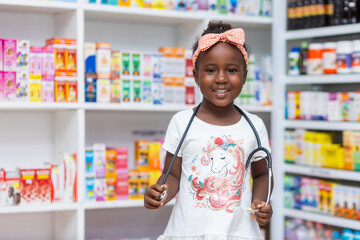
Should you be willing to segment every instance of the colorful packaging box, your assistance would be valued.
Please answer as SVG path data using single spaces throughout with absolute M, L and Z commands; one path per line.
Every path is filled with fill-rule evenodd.
M 87 74 L 85 77 L 85 101 L 88 102 L 96 102 L 97 100 L 97 79 L 96 74 Z
M 360 171 L 360 132 L 358 131 L 354 131 L 353 134 L 353 147 L 354 145 L 353 154 L 353 162 L 354 170 L 356 171 Z
M 159 142 L 150 142 L 149 145 L 149 170 L 152 171 L 160 170 L 160 157 L 161 143 Z
M 36 182 L 35 178 L 36 174 L 35 173 L 35 169 L 21 169 L 20 172 L 20 179 L 21 199 L 21 204 L 27 204 L 31 203 L 36 202 L 37 195 Z
M 7 197 L 8 195 L 6 185 L 6 175 L 5 170 L 0 169 L 0 206 L 6 206 L 7 204 Z
M 41 75 L 29 75 L 29 101 L 32 102 L 41 102 L 42 100 L 42 82 Z
M 94 161 L 94 151 L 91 149 L 86 149 L 85 152 L 85 176 L 88 177 L 93 177 L 95 176 Z
M 129 199 L 137 199 L 139 198 L 139 194 L 138 177 L 138 171 L 134 170 L 132 170 L 128 172 L 128 180 L 129 188 L 128 186 L 129 194 Z
M 3 71 L 12 72 L 16 72 L 17 70 L 17 49 L 16 45 L 17 41 L 16 40 L 12 40 L 6 39 L 3 42 L 3 62 L 4 66 L 3 67 Z
M 130 198 L 129 197 L 129 191 L 128 174 L 128 170 L 121 170 L 117 169 L 116 174 L 117 174 L 116 179 L 116 196 L 117 200 L 126 199 Z
M 87 177 L 85 180 L 86 190 L 85 200 L 88 201 L 94 201 L 96 200 L 95 195 L 95 178 L 91 177 Z
M 142 97 L 141 94 L 141 80 L 134 80 L 133 83 L 133 92 L 132 94 L 133 98 L 133 102 L 141 102 Z
M 43 75 L 41 82 L 42 84 L 41 88 L 42 92 L 42 102 L 54 102 L 55 97 L 54 94 L 54 90 L 55 86 L 54 83 L 54 76 L 47 75 Z
M 3 87 L 4 97 L 4 101 L 16 101 L 17 97 L 16 78 L 16 72 L 3 72 Z
M 111 69 L 111 44 L 109 43 L 102 43 L 98 42 L 100 43 L 96 43 L 96 72 L 99 74 L 108 74 L 110 77 Z
M 6 171 L 5 177 L 6 175 L 6 193 L 7 191 L 6 205 L 20 205 L 21 201 L 20 184 L 20 171 L 16 170 L 12 171 Z
M 45 75 L 54 76 L 55 74 L 55 55 L 54 48 L 51 46 L 46 46 L 42 48 L 42 74 Z
M 142 102 L 145 103 L 152 103 L 152 91 L 151 87 L 152 83 L 151 79 L 144 79 L 142 82 Z
M 37 201 L 43 203 L 50 203 L 51 201 L 51 186 L 52 188 L 50 173 L 51 173 L 51 169 L 36 169 L 35 172 L 36 177 L 35 182 L 36 187 L 37 191 Z
M 78 100 L 78 91 L 77 80 L 75 79 L 68 79 L 68 81 L 66 81 L 66 96 L 67 102 L 77 102 Z
M 32 75 L 42 75 L 42 49 L 41 47 L 37 47 L 31 46 L 30 48 L 29 67 L 29 74 Z
M 95 191 L 96 201 L 105 201 L 106 199 L 107 188 L 106 183 L 106 179 L 104 178 L 95 178 Z
M 161 78 L 154 78 L 152 84 L 152 94 L 153 104 L 163 104 L 164 100 L 164 87 L 163 82 Z
M 145 171 L 149 170 L 149 147 L 150 141 L 144 140 L 138 140 L 140 141 L 135 141 L 135 166 L 141 171 Z
M 76 48 L 74 49 L 66 49 L 66 67 L 67 71 L 77 72 L 77 53 Z
M 65 171 L 65 179 L 64 198 L 64 202 L 67 203 L 76 202 L 77 200 L 77 163 L 76 156 L 75 154 L 71 155 L 66 153 L 63 153 L 62 155 Z
M 126 147 L 115 147 L 114 149 L 116 152 L 116 171 L 128 171 L 128 148 Z
M 110 79 L 103 78 L 99 78 L 98 76 L 97 83 L 97 102 L 108 103 L 110 102 L 111 98 L 111 83 Z
M 63 162 L 62 162 L 58 165 L 52 165 L 51 168 L 51 175 L 52 193 L 52 197 L 51 195 L 52 202 L 63 202 L 64 198 L 65 184 L 65 167 Z
M 3 49 L 4 40 L 2 39 L 0 39 L 0 71 L 3 71 L 4 69 L 4 58 L 3 60 L 4 56 Z
M 122 98 L 122 102 L 130 102 L 131 85 L 131 81 L 127 79 L 122 79 L 122 85 L 121 83 L 122 91 L 122 95 L 121 93 Z
M 121 97 L 121 80 L 118 78 L 116 78 L 111 80 L 111 100 L 109 101 L 116 103 L 120 103 Z
M 119 0 L 119 6 L 128 7 L 132 6 L 131 5 L 131 1 L 129 0 Z
M 144 195 L 149 186 L 149 177 L 150 179 L 149 172 L 147 171 L 140 171 L 138 176 L 139 192 L 139 198 L 144 198 Z
M 130 53 L 128 52 L 122 52 L 121 55 L 121 74 L 122 76 L 126 76 L 130 75 L 130 68 L 131 70 L 130 61 L 131 63 L 130 58 Z
M 67 102 L 66 93 L 66 81 L 64 80 L 60 80 L 60 78 L 55 77 L 55 102 Z
M 132 64 L 132 68 L 131 72 L 133 76 L 140 76 L 141 74 L 141 54 L 139 53 L 133 53 L 131 54 Z
M 121 55 L 120 51 L 111 51 L 111 79 L 120 78 L 121 62 Z
M 17 75 L 16 73 L 17 80 L 16 78 L 17 86 L 17 99 L 20 101 L 28 101 L 29 93 L 29 62 L 30 50 L 29 41 L 23 40 L 17 40 Z
M 4 74 L 1 70 L 0 73 L 0 101 L 3 101 L 4 99 L 4 83 L 5 85 L 4 78 Z
M 85 74 L 95 74 L 96 72 L 96 44 L 87 42 L 84 46 L 84 50 L 85 66 Z
M 142 71 L 143 77 L 150 78 L 152 77 L 152 53 L 144 53 L 142 56 Z
M 94 157 L 94 164 L 95 174 L 97 178 L 105 178 L 106 170 L 106 148 L 105 144 L 95 144 L 93 145 Z
M 106 172 L 105 177 L 107 181 L 107 182 L 114 183 L 115 183 L 116 179 L 116 154 L 117 154 L 115 150 L 111 150 L 107 149 L 106 152 Z
M 113 201 L 117 200 L 116 189 L 116 181 L 110 181 L 112 180 L 116 180 L 114 179 L 108 180 L 107 178 L 106 187 L 106 201 Z

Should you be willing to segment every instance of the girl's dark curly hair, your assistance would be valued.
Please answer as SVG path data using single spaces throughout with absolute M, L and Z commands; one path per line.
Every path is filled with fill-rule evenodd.
M 224 23 L 220 21 L 221 22 L 210 22 L 208 23 L 208 27 L 205 29 L 201 35 L 202 36 L 207 35 L 205 34 L 213 33 L 217 34 L 225 32 L 229 30 L 233 29 L 230 23 Z M 198 47 L 199 37 L 194 44 L 193 47 L 193 53 L 195 52 Z M 247 69 L 246 66 L 245 59 L 244 61 L 244 67 L 245 71 Z M 244 47 L 247 52 L 247 47 L 245 43 L 244 46 Z

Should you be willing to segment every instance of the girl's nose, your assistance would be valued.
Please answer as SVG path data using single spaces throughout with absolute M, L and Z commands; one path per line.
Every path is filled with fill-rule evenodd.
M 219 70 L 218 75 L 216 79 L 216 82 L 220 83 L 224 83 L 227 82 L 226 72 L 224 71 L 220 71 Z

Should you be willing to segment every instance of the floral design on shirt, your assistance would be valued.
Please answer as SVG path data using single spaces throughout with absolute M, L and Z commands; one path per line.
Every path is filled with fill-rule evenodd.
M 240 145 L 244 142 L 242 141 L 235 142 L 230 136 L 224 136 L 222 137 L 213 137 L 208 141 L 207 146 L 202 149 L 202 155 L 201 160 L 196 162 L 201 165 L 199 166 L 192 165 L 190 170 L 194 173 L 188 179 L 194 192 L 193 193 L 197 208 L 201 204 L 203 207 L 205 202 L 209 208 L 215 210 L 224 210 L 227 212 L 233 212 L 236 206 L 240 205 L 241 192 L 240 188 L 242 180 L 244 176 L 244 160 L 245 154 L 244 150 Z M 201 172 L 199 171 L 199 167 L 203 168 Z

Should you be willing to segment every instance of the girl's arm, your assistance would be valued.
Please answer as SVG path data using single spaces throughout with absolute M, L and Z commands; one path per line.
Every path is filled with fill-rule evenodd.
M 178 193 L 179 189 L 182 166 L 182 158 L 180 157 L 176 157 L 175 161 L 170 171 L 170 173 L 166 181 L 165 185 L 167 185 L 167 194 L 166 198 L 164 202 L 164 205 L 174 198 L 177 193 Z M 164 168 L 162 174 L 156 183 L 160 185 L 165 177 L 166 173 L 167 172 L 174 155 L 168 152 L 166 154 Z
M 260 225 L 264 225 L 268 223 L 273 213 L 272 208 L 270 202 L 265 208 L 265 203 L 267 199 L 268 191 L 269 177 L 268 173 L 267 162 L 265 158 L 263 159 L 252 163 L 251 170 L 252 177 L 253 181 L 252 196 L 252 209 L 258 209 L 259 211 L 254 213 L 256 220 Z M 273 188 L 273 176 L 271 182 L 271 192 Z
M 152 210 L 158 209 L 168 203 L 177 193 L 179 189 L 181 171 L 182 157 L 176 157 L 175 161 L 171 169 L 168 177 L 166 181 L 165 186 L 161 187 L 162 182 L 165 177 L 167 171 L 174 155 L 168 152 L 167 151 L 165 159 L 165 164 L 162 175 L 161 175 L 156 184 L 152 185 L 148 189 L 145 193 L 144 200 L 144 206 L 149 209 L 154 209 Z M 163 194 L 164 190 L 168 190 L 164 200 L 161 198 L 161 194 Z

